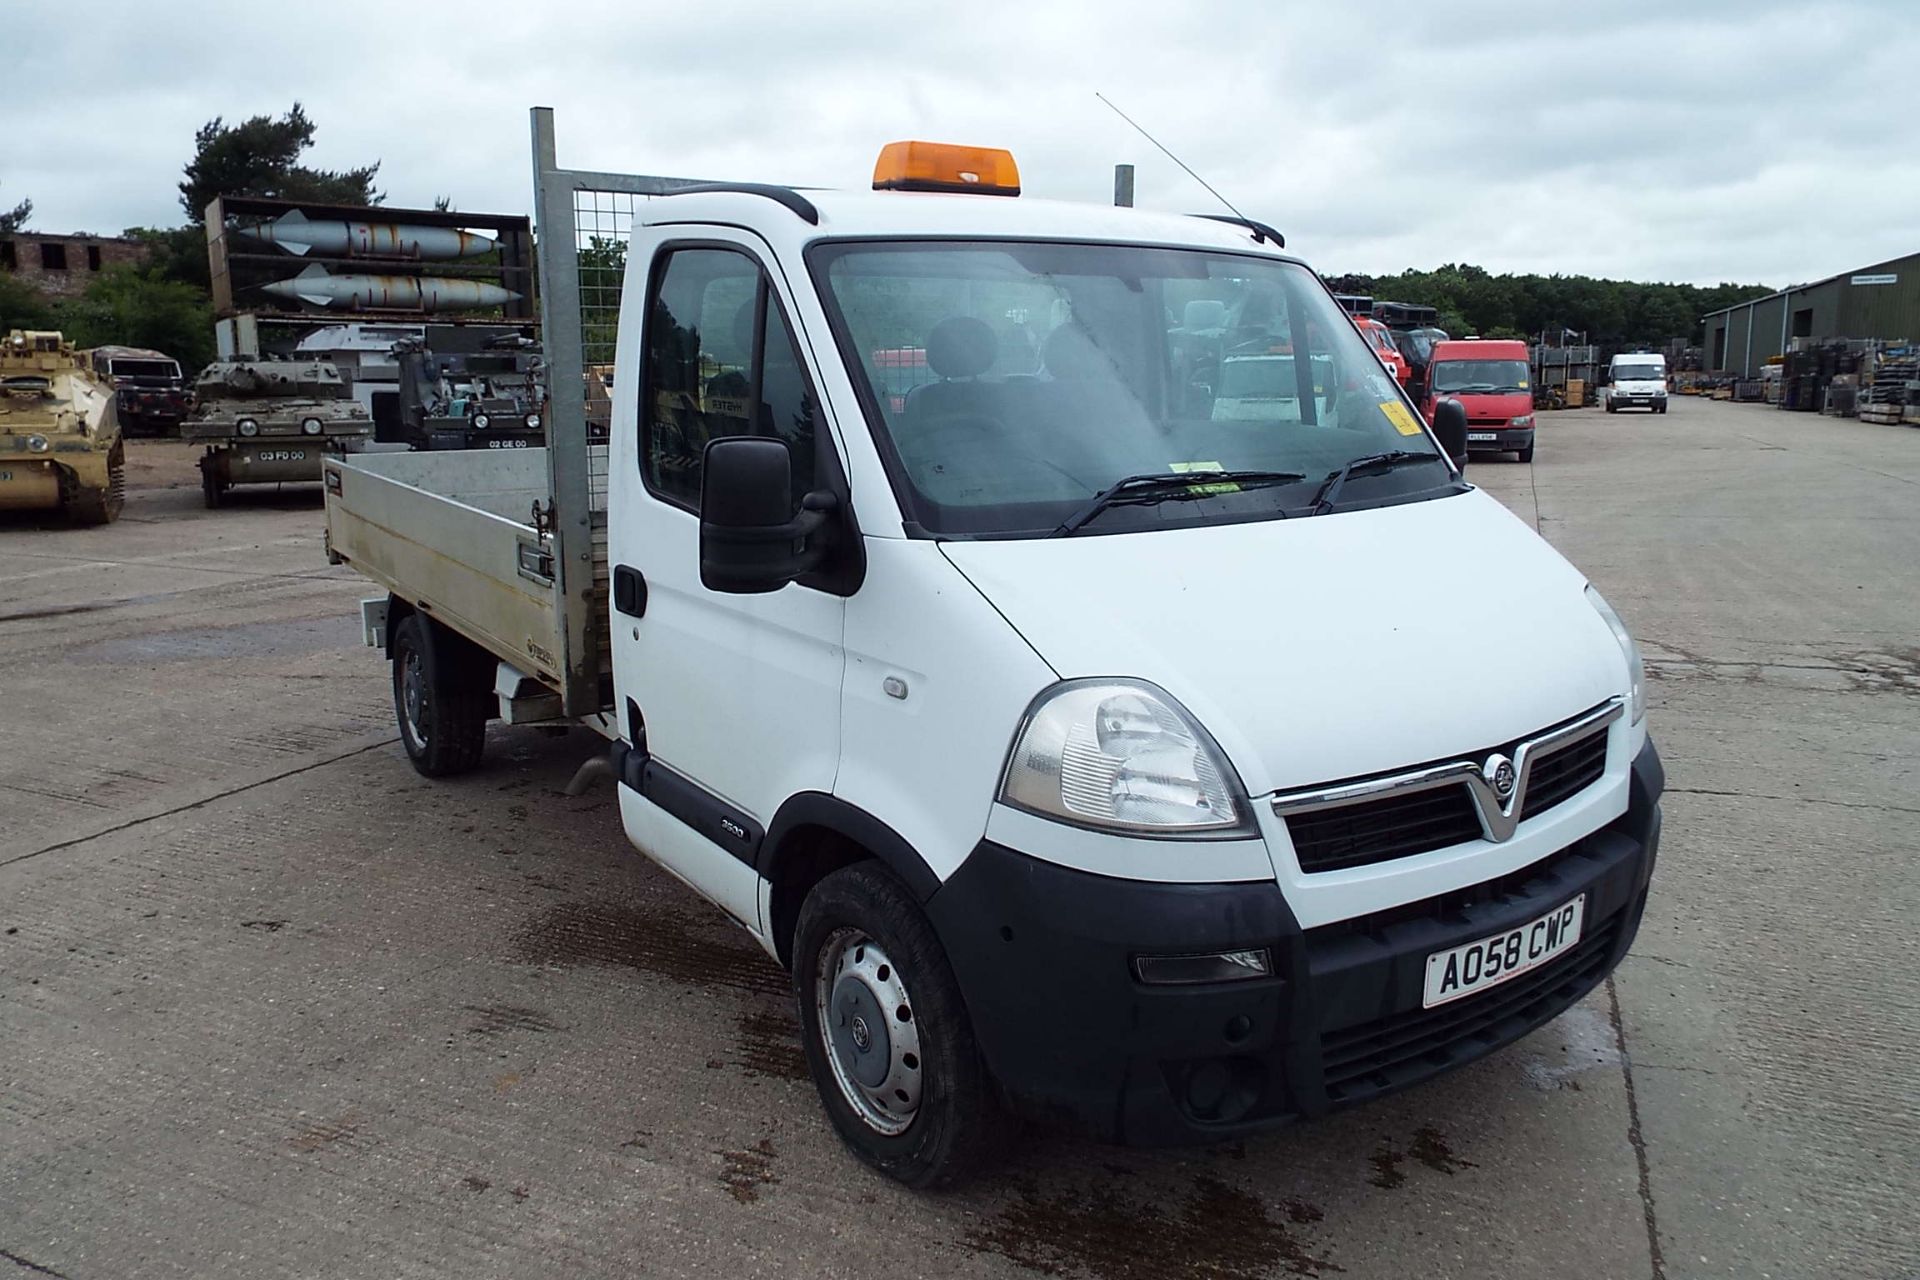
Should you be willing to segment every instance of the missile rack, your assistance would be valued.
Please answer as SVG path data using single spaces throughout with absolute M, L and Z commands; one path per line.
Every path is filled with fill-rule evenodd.
M 522 326 L 538 324 L 532 225 L 528 217 L 381 206 L 344 206 L 225 194 L 208 204 L 205 218 L 212 296 L 222 355 L 263 354 L 263 348 L 285 344 L 262 334 L 354 321 L 509 324 Z M 332 275 L 455 281 L 494 286 L 514 295 L 500 304 L 463 310 L 377 307 L 346 299 L 322 307 L 266 291 L 263 286 L 291 280 L 315 266 Z M 367 253 L 364 246 L 292 246 L 246 233 L 280 224 L 291 214 L 318 232 L 345 223 L 372 227 L 387 242 L 467 231 L 494 241 L 492 248 L 480 256 L 429 256 L 398 249 Z

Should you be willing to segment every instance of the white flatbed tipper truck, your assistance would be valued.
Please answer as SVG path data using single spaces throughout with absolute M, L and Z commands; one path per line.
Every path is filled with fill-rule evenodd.
M 542 450 L 357 454 L 325 462 L 328 550 L 387 590 L 362 608 L 368 640 L 389 654 L 402 739 L 416 769 L 442 777 L 479 766 L 489 723 L 581 722 L 602 733 L 628 839 L 724 910 L 793 974 L 804 1050 L 827 1115 L 857 1156 L 910 1186 L 952 1184 L 983 1164 L 1020 1116 L 1135 1145 L 1234 1140 L 1414 1084 L 1507 1045 L 1582 999 L 1627 953 L 1644 910 L 1659 841 L 1662 771 L 1647 729 L 1641 660 L 1626 627 L 1576 569 L 1464 477 L 1466 415 L 1455 402 L 1425 423 L 1311 270 L 1262 224 L 1031 200 L 1004 151 L 891 143 L 867 192 L 839 192 L 570 171 L 556 166 L 550 113 L 535 110 L 533 148 L 549 445 Z M 1486 663 L 1513 634 L 1529 637 L 1527 661 Z

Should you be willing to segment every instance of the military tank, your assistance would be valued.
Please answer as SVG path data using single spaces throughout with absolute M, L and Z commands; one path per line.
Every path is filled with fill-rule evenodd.
M 278 360 L 237 357 L 211 363 L 194 381 L 196 412 L 182 423 L 180 437 L 206 444 L 199 464 L 207 508 L 220 508 L 229 489 L 240 484 L 270 484 L 321 480 L 323 455 L 356 450 L 373 435 L 373 421 L 332 362 L 312 359 Z
M 124 499 L 124 447 L 113 390 L 97 380 L 59 332 L 14 330 L 0 341 L 0 510 L 60 510 L 75 524 L 99 526 L 119 517 Z
M 439 351 L 427 345 L 451 327 L 432 326 L 424 339 L 403 339 L 391 348 L 398 375 L 398 402 L 403 439 L 415 449 L 512 449 L 544 446 L 543 424 L 544 366 L 537 343 L 519 333 L 488 338 L 478 351 Z

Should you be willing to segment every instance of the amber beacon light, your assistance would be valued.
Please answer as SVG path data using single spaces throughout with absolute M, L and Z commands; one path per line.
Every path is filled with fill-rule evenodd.
M 1019 174 L 1013 157 L 1007 150 L 917 141 L 896 141 L 884 146 L 874 170 L 873 189 L 1017 196 L 1020 192 Z

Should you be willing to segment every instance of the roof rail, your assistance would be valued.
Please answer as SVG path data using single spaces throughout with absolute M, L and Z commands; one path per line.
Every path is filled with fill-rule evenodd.
M 1279 231 L 1264 223 L 1235 215 L 1211 213 L 1199 213 L 1192 216 L 1240 226 L 1250 231 L 1257 242 L 1263 240 L 1271 241 L 1276 247 L 1285 248 L 1285 238 Z
M 662 194 L 669 196 L 702 193 L 737 193 L 755 195 L 770 199 L 782 205 L 811 225 L 819 225 L 819 214 L 815 205 L 793 188 L 763 183 L 700 183 L 675 188 Z

